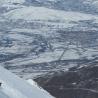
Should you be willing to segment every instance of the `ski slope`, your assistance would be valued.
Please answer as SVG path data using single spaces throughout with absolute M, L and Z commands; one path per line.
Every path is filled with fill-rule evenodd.
M 27 82 L 27 81 L 21 79 L 15 75 L 11 73 L 5 69 L 1 67 L 0 68 L 0 82 L 2 82 L 2 86 L 0 88 L 0 98 L 54 98 L 52 96 L 47 93 L 47 92 L 40 88 L 35 86 L 28 83 Z

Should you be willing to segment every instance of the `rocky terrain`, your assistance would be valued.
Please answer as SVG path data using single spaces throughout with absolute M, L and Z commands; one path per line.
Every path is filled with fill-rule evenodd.
M 98 61 L 94 61 L 92 62 L 87 63 L 89 64 L 84 64 L 80 66 L 76 67 L 69 68 L 69 70 L 67 71 L 58 71 L 52 72 L 35 79 L 35 81 L 37 81 L 40 86 L 41 86 L 49 92 L 54 96 L 57 98 L 98 98 Z

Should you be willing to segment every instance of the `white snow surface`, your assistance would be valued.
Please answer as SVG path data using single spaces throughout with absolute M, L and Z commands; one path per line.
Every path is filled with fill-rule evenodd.
M 17 9 L 10 11 L 7 13 L 3 14 L 4 17 L 10 19 L 17 19 L 15 20 L 19 19 L 30 20 L 28 21 L 35 20 L 45 20 L 43 21 L 51 20 L 59 20 L 65 22 L 63 21 L 67 22 L 72 21 L 76 20 L 75 21 L 83 20 L 87 20 L 96 19 L 94 20 L 98 19 L 98 16 L 96 15 L 86 14 L 78 12 L 66 11 L 60 11 L 56 10 L 43 7 L 35 7 L 31 6 L 29 7 L 25 7 Z
M 50 95 L 48 95 L 50 94 L 40 88 L 36 85 L 36 86 L 34 86 L 35 84 L 34 85 L 35 81 L 34 83 L 32 79 L 32 81 L 29 80 L 31 84 L 31 82 L 34 84 L 31 86 L 32 85 L 26 82 L 28 81 L 23 80 L 15 75 L 11 73 L 7 70 L 3 68 L 0 66 L 0 82 L 2 82 L 2 86 L 0 88 L 0 98 L 54 98 Z
M 25 2 L 25 0 L 0 0 L 0 3 L 21 3 Z

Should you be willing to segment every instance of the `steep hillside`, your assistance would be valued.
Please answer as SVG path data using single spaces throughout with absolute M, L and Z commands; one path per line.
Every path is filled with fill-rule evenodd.
M 81 65 L 77 67 L 73 67 L 66 71 L 59 70 L 59 71 L 52 72 L 42 76 L 36 79 L 35 79 L 39 84 L 41 86 L 57 98 L 97 98 L 98 96 L 98 61 L 94 61 L 93 59 L 93 62 L 88 63 Z

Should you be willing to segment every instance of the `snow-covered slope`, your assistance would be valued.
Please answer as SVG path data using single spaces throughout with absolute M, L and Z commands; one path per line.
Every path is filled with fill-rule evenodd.
M 0 0 L 0 3 L 4 4 L 5 3 L 20 3 L 20 4 L 26 1 L 24 0 Z
M 98 0 L 27 0 L 25 1 L 27 2 L 31 5 L 32 4 L 33 5 L 35 1 L 36 1 L 37 4 L 51 8 L 63 10 L 79 11 L 86 12 L 84 13 L 89 13 L 98 14 L 98 6 L 97 8 L 98 4 Z
M 32 77 L 48 71 L 51 71 L 51 69 L 56 70 L 56 66 L 59 69 L 63 68 L 61 64 L 52 64 L 48 65 L 47 63 L 49 63 L 61 60 L 68 60 L 72 60 L 78 62 L 78 60 L 89 59 L 89 60 L 93 59 L 98 56 L 98 33 L 97 35 L 98 27 L 98 15 L 93 14 L 87 12 L 91 12 L 91 9 L 88 8 L 92 6 L 91 4 L 98 4 L 93 0 L 86 1 L 82 0 L 26 0 L 24 4 L 22 0 L 18 1 L 14 0 L 8 1 L 10 0 L 4 0 L 1 6 L 0 7 L 0 39 L 0 64 L 15 73 L 26 78 L 32 78 Z M 67 66 L 65 67 L 73 66 L 76 64 L 63 64 Z M 87 6 L 88 10 L 84 10 Z M 92 1 L 93 3 L 90 2 Z
M 17 19 L 32 20 L 48 20 L 46 21 L 51 20 L 55 20 L 53 21 L 58 20 L 65 22 L 63 21 L 74 21 L 83 20 L 98 19 L 98 18 L 97 14 L 96 16 L 94 16 L 90 14 L 86 14 L 78 12 L 66 11 L 62 11 L 50 9 L 43 7 L 35 7 L 31 6 L 33 7 L 25 7 L 13 10 L 8 12 L 9 13 L 4 14 L 5 18 L 12 19 Z
M 0 98 L 54 98 L 45 91 L 40 88 L 33 85 L 31 85 L 24 80 L 21 79 L 15 75 L 11 73 L 5 69 L 1 67 L 0 68 L 0 81 L 2 84 L 2 86 L 0 88 Z
M 98 8 L 98 0 L 86 0 L 82 3 L 87 4 L 91 6 L 95 6 L 93 7 Z
M 13 9 L 20 8 L 22 7 L 25 2 L 25 0 L 0 0 L 0 16 L 3 12 L 4 13 Z
M 25 76 L 26 78 L 35 76 L 37 76 L 33 74 L 39 74 L 44 71 L 45 72 L 50 71 L 51 69 L 55 70 L 55 67 L 53 68 L 52 64 L 48 66 L 48 65 L 41 64 L 41 63 L 57 61 L 62 55 L 61 60 L 80 60 L 85 58 L 88 59 L 92 59 L 98 55 L 97 45 L 96 44 L 98 43 L 98 39 L 97 37 L 98 35 L 96 30 L 98 30 L 98 16 L 96 15 L 73 11 L 65 11 L 54 9 L 50 9 L 45 7 L 37 6 L 38 7 L 32 6 L 20 6 L 20 5 L 14 9 L 9 10 L 1 15 L 0 30 L 1 28 L 0 37 L 0 45 L 1 43 L 0 52 L 0 62 L 2 66 L 4 66 L 14 72 L 21 76 Z M 65 51 L 64 53 L 63 55 L 63 51 Z

